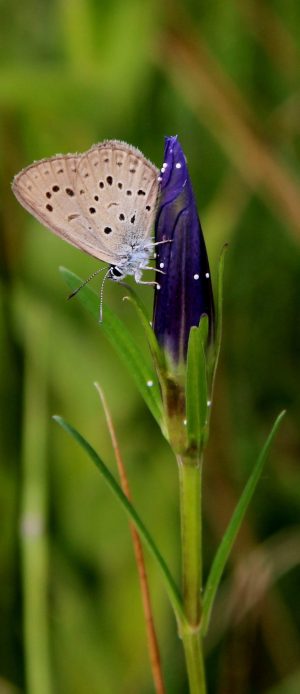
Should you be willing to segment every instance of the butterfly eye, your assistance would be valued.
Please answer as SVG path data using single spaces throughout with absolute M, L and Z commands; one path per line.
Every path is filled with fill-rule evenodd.
M 112 277 L 114 277 L 119 278 L 124 276 L 122 270 L 121 270 L 116 266 L 111 266 L 110 270 L 111 276 Z

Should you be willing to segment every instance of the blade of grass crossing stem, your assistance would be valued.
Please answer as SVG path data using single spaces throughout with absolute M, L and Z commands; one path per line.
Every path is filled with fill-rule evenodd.
M 265 443 L 255 465 L 236 507 L 216 554 L 209 574 L 204 594 L 201 630 L 202 635 L 206 634 L 208 627 L 216 593 L 228 558 L 250 502 L 252 498 L 266 461 L 271 446 L 285 413 L 285 410 L 279 414 Z
M 102 331 L 110 342 L 129 371 L 135 382 L 146 404 L 159 425 L 161 426 L 162 422 L 162 409 L 160 392 L 157 380 L 153 370 L 146 362 L 143 352 L 138 348 L 129 331 L 121 320 L 105 305 L 104 317 L 103 321 L 100 325 Z M 84 286 L 76 296 L 85 308 L 99 321 L 99 297 L 89 286 Z M 68 286 L 73 290 L 77 288 L 81 282 L 80 278 L 65 268 L 59 268 Z
M 128 499 L 106 465 L 92 447 L 81 434 L 68 423 L 61 416 L 54 416 L 53 419 L 68 433 L 73 437 L 85 451 L 97 467 L 106 483 L 122 506 L 134 524 L 152 556 L 154 557 L 158 566 L 171 604 L 178 620 L 182 623 L 186 621 L 179 591 L 166 563 L 149 532 L 137 512 Z
M 166 694 L 163 679 L 159 647 L 154 624 L 154 620 L 149 586 L 147 573 L 142 544 L 138 531 L 130 520 L 129 525 L 135 558 L 139 579 L 147 636 L 149 657 L 156 694 Z M 127 498 L 131 499 L 129 484 L 126 471 L 121 454 L 111 414 L 103 391 L 98 383 L 94 383 L 100 398 L 104 412 L 107 426 L 109 432 L 117 466 L 122 489 Z

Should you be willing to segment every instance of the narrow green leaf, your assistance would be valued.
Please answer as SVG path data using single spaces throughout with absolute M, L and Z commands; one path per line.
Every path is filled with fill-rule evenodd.
M 203 442 L 207 421 L 207 410 L 208 408 L 206 359 L 205 350 L 207 340 L 208 328 L 208 316 L 202 315 L 200 322 L 199 327 L 192 327 L 190 332 L 188 348 L 186 384 L 187 429 L 189 440 L 200 447 Z
M 275 435 L 285 414 L 285 410 L 279 414 L 265 443 L 255 465 L 236 507 L 222 540 L 215 556 L 209 575 L 204 593 L 201 631 L 204 636 L 208 629 L 211 613 L 215 597 L 226 563 L 248 507 L 253 495 L 260 477 Z
M 222 250 L 219 261 L 218 272 L 217 297 L 217 318 L 215 344 L 213 349 L 212 349 L 208 364 L 209 372 L 209 380 L 211 383 L 211 398 L 212 400 L 216 374 L 220 355 L 222 337 L 223 317 L 223 286 L 224 270 L 225 254 L 229 244 L 225 244 Z
M 97 453 L 81 434 L 60 416 L 54 416 L 53 418 L 85 451 L 96 466 L 108 486 L 134 524 L 149 551 L 156 561 L 160 571 L 165 587 L 167 593 L 176 616 L 182 624 L 185 619 L 181 598 L 178 589 L 166 563 L 149 532 L 137 512 L 124 493 L 109 469 L 101 459 Z
M 145 308 L 140 298 L 137 294 L 132 288 L 133 287 L 127 286 L 131 296 L 125 296 L 124 299 L 130 301 L 134 306 L 138 314 L 145 333 L 146 338 L 153 357 L 158 369 L 163 371 L 165 368 L 165 362 L 162 351 L 159 346 L 154 332 L 149 322 Z
M 161 396 L 156 374 L 146 362 L 143 352 L 138 348 L 129 331 L 124 324 L 109 307 L 105 304 L 104 317 L 103 322 L 98 325 L 118 354 L 120 358 L 125 364 L 136 384 L 146 404 L 159 425 L 162 426 L 163 415 L 162 410 Z M 89 286 L 84 286 L 76 296 L 83 305 L 92 315 L 99 322 L 99 297 Z M 68 286 L 73 290 L 81 284 L 82 280 L 77 276 L 65 268 L 59 268 Z

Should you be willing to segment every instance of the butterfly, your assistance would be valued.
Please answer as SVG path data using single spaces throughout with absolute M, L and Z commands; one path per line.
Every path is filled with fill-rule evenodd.
M 118 282 L 128 275 L 133 275 L 137 283 L 154 285 L 158 283 L 142 281 L 143 270 L 154 268 L 147 266 L 155 245 L 151 237 L 157 208 L 160 186 L 159 170 L 136 148 L 124 142 L 116 140 L 108 140 L 94 146 L 83 154 L 58 155 L 35 162 L 16 175 L 11 188 L 20 204 L 54 233 L 74 246 L 110 265 L 103 280 L 107 277 Z

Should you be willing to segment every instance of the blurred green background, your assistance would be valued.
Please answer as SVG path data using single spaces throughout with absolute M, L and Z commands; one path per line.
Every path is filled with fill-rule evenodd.
M 0 6 L 0 130 L 1 334 L 0 603 L 0 694 L 27 693 L 23 622 L 30 624 L 27 639 L 36 664 L 48 654 L 49 676 L 33 694 L 149 694 L 153 692 L 139 590 L 127 522 L 90 462 L 50 418 L 55 412 L 63 415 L 89 439 L 113 471 L 115 464 L 94 381 L 100 381 L 109 402 L 136 503 L 177 577 L 180 571 L 177 472 L 173 458 L 131 380 L 99 329 L 76 300 L 66 304 L 67 291 L 57 270 L 62 264 L 86 278 L 99 264 L 46 231 L 18 205 L 9 188 L 13 175 L 32 161 L 59 152 L 79 152 L 106 138 L 122 139 L 140 148 L 158 167 L 163 161 L 163 136 L 178 134 L 188 159 L 215 279 L 221 245 L 229 241 L 225 279 L 225 326 L 223 352 L 218 377 L 211 440 L 205 462 L 204 489 L 205 574 L 273 417 L 285 406 L 289 411 L 237 542 L 218 597 L 207 643 L 207 665 L 210 694 L 297 694 L 300 690 L 300 478 L 299 455 L 300 375 L 300 325 L 299 64 L 300 3 L 295 0 L 235 0 L 200 3 L 195 0 L 105 0 L 1 1 Z M 146 557 L 168 693 L 187 693 L 182 653 L 173 618 L 155 567 Z M 141 331 L 130 305 L 122 302 L 122 288 L 107 282 L 104 296 L 141 342 Z M 29 615 L 24 608 L 24 574 L 32 601 Z M 139 290 L 151 313 L 151 289 Z M 40 633 L 30 632 L 36 612 L 40 620 Z

